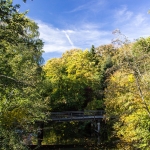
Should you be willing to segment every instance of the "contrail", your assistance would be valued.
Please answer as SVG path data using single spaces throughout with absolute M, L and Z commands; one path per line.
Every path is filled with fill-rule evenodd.
M 67 38 L 72 47 L 74 47 L 74 45 L 69 36 L 66 32 L 66 31 L 63 30 L 63 31 L 65 34 L 65 35 Z

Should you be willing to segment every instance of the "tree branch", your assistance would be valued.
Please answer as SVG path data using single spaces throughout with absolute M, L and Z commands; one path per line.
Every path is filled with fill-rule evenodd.
M 25 85 L 35 87 L 33 85 L 25 83 L 25 82 L 17 80 L 17 79 L 4 75 L 0 75 L 0 77 L 6 78 L 14 81 L 17 83 L 24 84 Z

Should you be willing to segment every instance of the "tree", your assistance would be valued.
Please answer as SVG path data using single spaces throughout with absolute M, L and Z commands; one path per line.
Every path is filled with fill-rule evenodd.
M 0 100 L 0 135 L 1 149 L 23 149 L 24 147 L 22 141 L 18 131 L 23 131 L 25 135 L 29 130 L 31 124 L 34 124 L 35 121 L 43 117 L 44 117 L 42 111 L 45 107 L 44 102 L 39 92 L 40 88 L 42 71 L 41 65 L 42 61 L 42 52 L 43 42 L 39 38 L 38 26 L 32 21 L 26 17 L 26 13 L 21 13 L 17 12 L 18 5 L 13 6 L 11 1 L 0 1 L 0 40 L 1 38 L 0 45 Z
M 109 77 L 109 76 L 113 70 L 113 69 L 110 72 L 110 68 L 113 68 L 114 67 L 114 58 L 116 54 L 116 50 L 117 51 L 112 44 L 107 44 L 109 45 L 102 45 L 96 48 L 96 59 L 97 59 L 99 63 L 97 64 L 99 69 L 100 83 L 98 98 L 99 99 L 103 100 L 104 98 L 104 91 L 107 86 L 106 81 Z
M 93 44 L 90 50 L 90 52 L 94 58 L 95 54 L 96 54 L 94 45 Z
M 150 96 L 149 91 L 150 80 L 149 79 L 149 73 L 150 69 L 149 62 L 150 51 L 149 44 L 150 38 L 146 39 L 142 38 L 131 44 L 125 44 L 121 46 L 118 50 L 118 54 L 116 58 L 116 64 L 118 69 L 114 72 L 113 72 L 108 81 L 107 88 L 105 92 L 105 102 L 107 114 L 116 118 L 114 124 L 114 128 L 115 130 L 114 135 L 120 139 L 120 142 L 117 144 L 121 147 L 125 147 L 127 149 L 149 149 L 150 141 L 150 135 L 149 131 L 150 127 L 149 110 L 150 109 L 149 100 Z
M 53 59 L 49 60 L 44 67 L 45 73 L 46 71 L 46 76 L 52 86 L 51 90 L 49 94 L 51 94 L 51 106 L 53 106 L 53 110 L 57 111 L 68 110 L 82 110 L 86 107 L 88 103 L 94 99 L 94 95 L 92 95 L 93 91 L 97 88 L 99 83 L 98 84 L 99 79 L 97 69 L 94 64 L 96 63 L 91 60 L 90 53 L 86 50 L 84 51 L 76 49 L 75 50 L 71 50 L 64 53 L 61 58 Z

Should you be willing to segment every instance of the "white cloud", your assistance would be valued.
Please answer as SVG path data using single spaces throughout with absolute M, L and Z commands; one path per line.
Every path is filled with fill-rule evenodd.
M 128 10 L 127 6 L 122 6 L 121 9 L 114 10 L 112 15 L 111 21 L 110 19 L 111 24 L 109 25 L 112 30 L 109 30 L 108 28 L 105 28 L 105 23 L 101 22 L 104 24 L 97 23 L 87 22 L 78 21 L 79 26 L 68 26 L 68 29 L 62 29 L 56 28 L 53 26 L 49 24 L 47 24 L 41 21 L 35 21 L 38 23 L 39 27 L 40 34 L 40 38 L 45 42 L 44 47 L 45 52 L 60 52 L 60 53 L 64 52 L 73 48 L 79 48 L 83 49 L 90 48 L 92 44 L 96 46 L 95 47 L 105 44 L 111 43 L 112 40 L 114 36 L 113 36 L 111 31 L 116 29 L 117 28 L 131 40 L 136 39 L 140 37 L 146 37 L 150 35 L 150 14 L 149 16 L 145 10 L 145 13 L 141 12 L 135 12 Z M 106 23 L 107 27 L 108 27 L 109 22 L 108 24 Z
M 148 16 L 147 12 L 138 12 L 140 11 L 135 12 L 129 11 L 127 7 L 125 6 L 123 6 L 123 7 L 114 13 L 115 18 L 114 22 L 114 26 L 116 26 L 116 28 L 119 28 L 121 32 L 127 36 L 131 41 L 135 39 L 137 39 L 141 37 L 146 37 L 150 36 L 150 25 L 149 27 L 150 21 L 150 16 Z
M 40 37 L 43 40 L 44 44 L 44 51 L 47 52 L 63 52 L 65 50 L 71 49 L 72 47 L 73 46 L 69 43 L 67 38 L 63 31 L 64 30 L 61 30 L 45 23 L 41 21 L 35 21 L 37 22 L 39 27 Z
M 143 14 L 137 14 L 130 20 L 131 21 L 127 23 L 122 26 L 121 29 L 129 38 L 131 40 L 136 39 L 142 37 L 146 37 L 150 36 L 150 28 L 149 23 L 150 25 L 150 19 L 145 16 L 147 15 Z
M 127 6 L 122 6 L 122 7 L 116 10 L 115 11 L 114 17 L 115 19 L 115 23 L 121 23 L 129 21 L 133 16 L 133 12 L 132 12 L 128 10 L 127 11 Z
M 64 52 L 73 48 L 79 48 L 83 49 L 90 48 L 92 44 L 93 45 L 98 46 L 102 44 L 106 44 L 111 42 L 111 32 L 109 31 L 103 31 L 99 29 L 97 25 L 89 24 L 81 25 L 81 27 L 72 29 L 73 30 L 63 30 L 56 28 L 41 21 L 35 21 L 37 22 L 39 27 L 40 37 L 44 42 L 44 51 L 47 52 Z
M 143 14 L 137 14 L 132 22 L 133 24 L 134 25 L 138 27 L 139 26 L 140 27 L 144 24 L 147 19 L 146 18 Z

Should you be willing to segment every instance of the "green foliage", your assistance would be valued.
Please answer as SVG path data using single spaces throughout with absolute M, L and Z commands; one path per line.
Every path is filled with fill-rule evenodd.
M 120 142 L 118 143 L 118 147 L 121 148 L 123 147 L 127 149 L 149 149 L 150 141 L 150 131 L 149 133 L 150 125 L 150 107 L 149 103 L 150 93 L 149 95 L 150 76 L 149 71 L 150 73 L 150 59 L 149 44 L 150 38 L 146 39 L 142 38 L 133 43 L 124 45 L 118 49 L 117 57 L 116 55 L 115 59 L 116 65 L 118 69 L 113 72 L 110 77 L 107 84 L 107 88 L 105 91 L 105 103 L 106 107 L 107 115 L 115 117 L 114 127 L 115 131 L 114 130 L 114 135 L 120 139 Z
M 42 80 L 42 69 L 41 65 L 42 61 L 42 52 L 43 42 L 37 37 L 39 36 L 38 27 L 35 23 L 26 17 L 26 13 L 19 14 L 16 10 L 19 6 L 13 6 L 12 2 L 6 1 L 0 2 L 0 40 L 1 38 L 0 45 L 0 135 L 1 149 L 23 149 L 22 137 L 18 135 L 17 131 L 20 130 L 25 133 L 30 131 L 29 126 L 35 123 L 36 120 L 44 118 L 44 113 L 41 112 L 46 108 L 43 100 L 41 96 L 42 91 L 40 91 Z
M 0 45 L 0 149 L 28 149 L 24 146 L 23 135 L 28 135 L 28 132 L 36 132 L 34 128 L 35 120 L 45 120 L 45 111 L 47 111 L 47 105 L 49 106 L 48 110 L 55 111 L 94 109 L 105 109 L 108 117 L 113 117 L 112 122 L 114 131 L 112 135 L 111 134 L 113 140 L 117 139 L 117 147 L 121 149 L 149 149 L 150 143 L 150 99 L 150 94 L 149 90 L 150 84 L 150 38 L 141 38 L 133 43 L 129 43 L 127 39 L 123 41 L 118 40 L 118 47 L 116 48 L 112 45 L 103 45 L 96 48 L 92 44 L 90 51 L 77 49 L 71 50 L 64 53 L 61 58 L 55 58 L 50 60 L 42 67 L 42 51 L 43 43 L 39 38 L 38 25 L 26 17 L 26 13 L 18 13 L 17 9 L 21 6 L 17 5 L 13 6 L 11 0 L 0 1 Z M 47 140 L 52 140 L 57 143 L 57 137 L 61 140 L 65 139 L 76 132 L 67 132 L 66 137 L 65 137 L 64 133 L 76 125 L 72 122 L 66 125 L 66 123 L 57 126 L 51 134 L 52 139 L 48 137 L 44 138 Z M 62 128 L 61 134 L 63 135 L 62 138 L 58 132 L 58 127 Z M 80 128 L 85 129 L 86 126 L 80 124 Z M 111 123 L 108 130 L 111 131 Z M 74 141 L 77 143 L 80 141 Z
M 96 62 L 98 62 L 97 65 L 98 70 L 99 74 L 99 86 L 97 90 L 96 92 L 95 90 L 95 94 L 97 98 L 95 98 L 103 101 L 104 97 L 105 97 L 104 95 L 104 91 L 107 86 L 107 82 L 106 81 L 109 76 L 111 73 L 112 72 L 107 70 L 111 70 L 108 68 L 113 68 L 114 64 L 114 59 L 113 61 L 116 52 L 113 46 L 111 45 L 104 45 L 97 47 L 95 51 L 96 51 L 95 58 Z M 103 107 L 104 109 L 104 105 L 103 103 Z
M 93 44 L 90 50 L 90 52 L 92 55 L 94 57 L 96 53 L 94 45 Z
M 88 122 L 76 122 L 73 121 L 69 122 L 64 122 L 58 123 L 60 122 L 55 123 L 51 123 L 51 128 L 49 128 L 49 124 L 46 125 L 47 129 L 46 127 L 44 134 L 45 134 L 45 136 L 43 140 L 43 144 L 46 145 L 71 145 L 73 144 L 77 146 L 78 145 L 84 144 L 93 145 L 95 141 L 94 140 L 96 139 L 89 138 L 90 132 L 91 132 L 90 127 L 90 123 Z
M 86 49 L 85 51 L 79 50 L 72 50 L 63 54 L 61 58 L 53 59 L 49 60 L 45 66 L 44 67 L 45 73 L 46 71 L 46 76 L 50 83 L 51 84 L 51 88 L 50 92 L 51 96 L 50 101 L 53 108 L 53 110 L 61 111 L 64 110 L 81 110 L 83 109 L 88 105 L 86 104 L 94 99 L 93 91 L 99 86 L 99 77 L 97 69 L 95 66 L 95 62 L 93 62 L 90 56 L 90 54 Z

